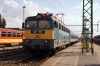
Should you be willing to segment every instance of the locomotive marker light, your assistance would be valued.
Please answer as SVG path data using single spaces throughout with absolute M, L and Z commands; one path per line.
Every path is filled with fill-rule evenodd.
M 48 41 L 47 40 L 44 41 L 47 45 Z

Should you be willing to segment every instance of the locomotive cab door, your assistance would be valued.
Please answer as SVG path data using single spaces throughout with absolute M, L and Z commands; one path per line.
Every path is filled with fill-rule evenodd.
M 56 40 L 57 45 L 59 42 L 59 31 L 58 22 L 54 21 L 54 29 L 55 33 L 54 31 L 55 35 L 54 33 L 55 36 L 54 36 Z

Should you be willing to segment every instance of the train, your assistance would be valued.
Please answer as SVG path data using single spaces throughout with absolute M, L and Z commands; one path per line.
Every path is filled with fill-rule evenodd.
M 23 38 L 24 34 L 24 31 L 11 29 L 4 28 L 0 28 L 0 45 L 9 46 L 18 45 L 18 44 L 22 45 Z
M 51 13 L 37 13 L 37 15 L 35 16 L 30 16 L 25 19 L 25 23 L 22 23 L 22 28 L 24 29 L 25 33 L 25 39 L 23 39 L 23 50 L 24 48 L 25 52 L 29 52 L 33 54 L 34 56 L 39 55 L 43 56 L 47 55 L 51 55 L 50 56 L 55 54 L 58 50 L 59 51 L 64 48 L 74 43 L 79 41 L 79 37 L 68 29 L 66 25 L 59 19 Z
M 100 35 L 97 35 L 93 37 L 93 43 L 99 45 L 100 45 Z

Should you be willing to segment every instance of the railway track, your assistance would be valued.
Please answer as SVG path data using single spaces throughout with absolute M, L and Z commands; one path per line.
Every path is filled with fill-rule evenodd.
M 2 63 L 0 63 L 0 65 L 2 64 L 2 65 L 4 65 L 4 66 L 19 66 L 20 65 L 20 66 L 23 66 L 24 65 L 24 66 L 26 65 L 26 66 L 39 66 L 44 62 L 50 57 L 42 58 L 42 57 L 35 57 L 31 55 L 22 55 L 23 56 L 17 57 L 17 59 L 16 58 L 13 58 L 13 59 L 8 59 L 9 61 L 6 60 L 6 61 L 2 61 Z M 7 61 L 7 62 L 6 61 Z
M 7 58 L 7 57 L 19 55 L 23 53 L 24 53 L 23 49 L 18 50 L 20 51 L 17 50 L 6 52 L 0 54 L 0 60 L 3 60 L 1 59 L 6 60 Z
M 0 66 L 2 65 L 6 66 L 10 64 L 10 65 L 16 63 L 14 62 L 18 62 L 22 60 L 23 59 L 24 59 L 28 58 L 32 56 L 30 53 L 26 54 L 25 54 L 23 49 L 19 49 L 19 51 L 17 50 L 13 50 L 8 52 L 2 53 L 0 55 Z
M 29 53 L 27 54 L 26 55 L 22 49 L 19 53 L 18 50 L 18 48 L 16 51 L 12 51 L 11 53 L 11 51 L 4 54 L 6 56 L 2 57 L 0 54 L 1 57 L 0 58 L 3 58 L 1 59 L 0 60 L 0 66 L 39 66 L 48 59 L 51 57 L 44 57 L 46 58 L 38 57 L 40 56 L 35 57 Z
M 16 49 L 20 48 L 19 49 L 23 47 L 21 46 L 13 46 L 11 47 L 0 47 L 0 52 L 4 51 L 2 50 L 7 51 Z
M 19 49 L 23 49 L 21 48 L 15 48 L 17 49 L 14 48 L 12 49 L 8 49 L 4 50 L 6 49 L 2 50 L 4 49 L 0 50 L 0 54 L 4 52 L 4 53 L 8 52 L 15 51 L 17 50 L 18 52 L 18 49 L 21 50 Z
M 22 48 L 19 49 L 16 49 L 4 50 L 5 51 L 1 50 L 0 53 L 0 66 L 3 66 L 1 65 L 6 66 L 14 66 L 23 65 L 27 65 L 28 63 L 29 66 L 34 65 L 32 66 L 36 65 L 34 66 L 39 65 L 43 62 L 43 60 L 46 58 L 35 57 L 30 54 L 31 53 L 25 54 Z
M 6 66 L 39 66 L 48 59 L 50 58 L 48 57 L 44 58 L 36 57 L 36 58 L 33 56 L 29 57 L 28 57 L 24 59 L 17 61 L 6 64 L 3 65 Z

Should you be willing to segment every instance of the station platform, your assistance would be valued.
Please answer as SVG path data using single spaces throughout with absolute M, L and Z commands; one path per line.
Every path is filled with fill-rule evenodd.
M 40 65 L 43 66 L 100 66 L 100 46 L 95 44 L 94 45 L 94 55 L 92 55 L 92 53 L 81 54 L 82 49 L 81 48 L 81 42 L 79 42 L 75 44 L 74 45 L 67 48 L 57 53 L 42 64 Z

